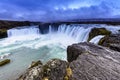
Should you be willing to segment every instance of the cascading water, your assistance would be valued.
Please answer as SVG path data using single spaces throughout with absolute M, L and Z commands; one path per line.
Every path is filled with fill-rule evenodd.
M 87 41 L 90 30 L 95 27 L 101 28 L 99 27 L 104 27 L 113 32 L 114 33 L 116 33 L 118 29 L 119 31 L 120 29 L 120 27 L 111 26 L 103 25 L 97 25 L 75 24 L 68 25 L 62 24 L 57 27 L 57 30 L 56 27 L 54 25 L 50 25 L 48 29 L 47 28 L 48 32 L 49 33 L 43 34 L 39 31 L 43 31 L 44 33 L 44 30 L 38 30 L 40 29 L 36 26 L 27 27 L 17 28 L 12 29 L 8 30 L 8 38 L 0 40 L 0 60 L 4 58 L 10 58 L 12 61 L 13 62 L 8 65 L 0 68 L 0 79 L 5 80 L 10 79 L 8 78 L 14 76 L 18 75 L 26 69 L 27 67 L 32 61 L 40 59 L 43 62 L 45 62 L 53 58 L 58 58 L 64 60 L 67 58 L 66 51 L 67 46 L 72 44 L 74 43 L 83 42 Z M 98 36 L 94 38 L 89 42 L 99 43 L 98 42 L 102 36 Z M 10 74 L 5 74 L 8 73 Z M 17 73 L 18 72 L 20 73 Z
M 38 35 L 40 33 L 38 28 L 36 27 L 38 26 L 34 26 L 30 27 L 26 27 L 20 28 L 22 27 L 18 28 L 11 29 L 7 31 L 8 37 L 11 37 L 16 36 L 14 37 L 18 36 L 22 36 L 25 35 L 23 36 L 28 35 Z

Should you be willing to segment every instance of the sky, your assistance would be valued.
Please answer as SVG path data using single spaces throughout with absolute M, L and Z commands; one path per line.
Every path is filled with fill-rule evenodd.
M 0 0 L 0 19 L 3 20 L 17 20 L 39 21 L 47 22 L 48 21 L 61 21 L 72 20 L 83 19 L 100 18 L 120 18 L 120 0 Z

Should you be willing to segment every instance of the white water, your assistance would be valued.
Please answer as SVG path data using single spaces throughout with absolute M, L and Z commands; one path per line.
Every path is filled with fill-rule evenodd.
M 98 44 L 99 40 L 104 37 L 103 35 L 99 35 L 95 37 L 89 41 L 89 42 L 93 43 Z
M 28 28 L 29 27 L 20 28 L 16 28 L 8 30 L 8 38 L 0 40 L 0 60 L 4 58 L 9 58 L 13 61 L 11 63 L 3 67 L 0 67 L 0 79 L 5 80 L 14 76 L 16 78 L 19 74 L 25 70 L 32 61 L 40 59 L 41 61 L 45 62 L 53 58 L 59 58 L 63 60 L 65 60 L 67 59 L 66 50 L 67 46 L 72 44 L 74 43 L 83 42 L 87 41 L 90 30 L 94 27 L 106 27 L 106 28 L 114 33 L 116 33 L 120 28 L 120 27 L 111 26 L 103 25 L 72 25 L 63 25 L 65 24 L 58 26 L 58 30 L 56 30 L 55 31 L 54 26 L 49 26 L 49 33 L 47 34 L 42 34 L 38 31 L 41 31 L 36 27 L 38 26 L 32 26 Z M 91 40 L 91 42 L 95 43 L 99 43 L 98 42 L 101 37 L 99 35 Z M 13 78 L 12 80 L 14 80 Z

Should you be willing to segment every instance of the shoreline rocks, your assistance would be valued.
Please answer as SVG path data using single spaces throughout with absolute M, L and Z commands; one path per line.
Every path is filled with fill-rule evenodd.
M 69 74 L 67 75 L 68 70 L 69 72 L 71 71 L 67 68 L 68 64 L 67 62 L 62 60 L 57 59 L 53 59 L 49 61 L 44 65 L 40 64 L 32 68 L 29 68 L 26 72 L 26 73 L 20 76 L 17 80 L 65 80 L 63 79 L 67 77 L 66 76 L 70 75 Z

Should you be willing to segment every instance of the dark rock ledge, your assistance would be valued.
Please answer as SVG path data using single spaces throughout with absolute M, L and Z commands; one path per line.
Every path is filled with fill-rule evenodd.
M 43 65 L 40 63 L 39 65 L 35 66 L 34 67 L 27 70 L 26 73 L 21 76 L 16 80 L 119 80 L 120 78 L 120 52 L 115 51 L 101 46 L 95 45 L 91 43 L 80 43 L 78 44 L 74 44 L 70 46 L 67 48 L 68 62 L 62 60 L 56 59 L 51 60 L 44 65 Z
M 104 37 L 99 41 L 99 45 L 101 45 L 109 48 L 113 50 L 118 51 L 120 52 L 120 33 L 116 34 L 114 34 L 108 35 Z

